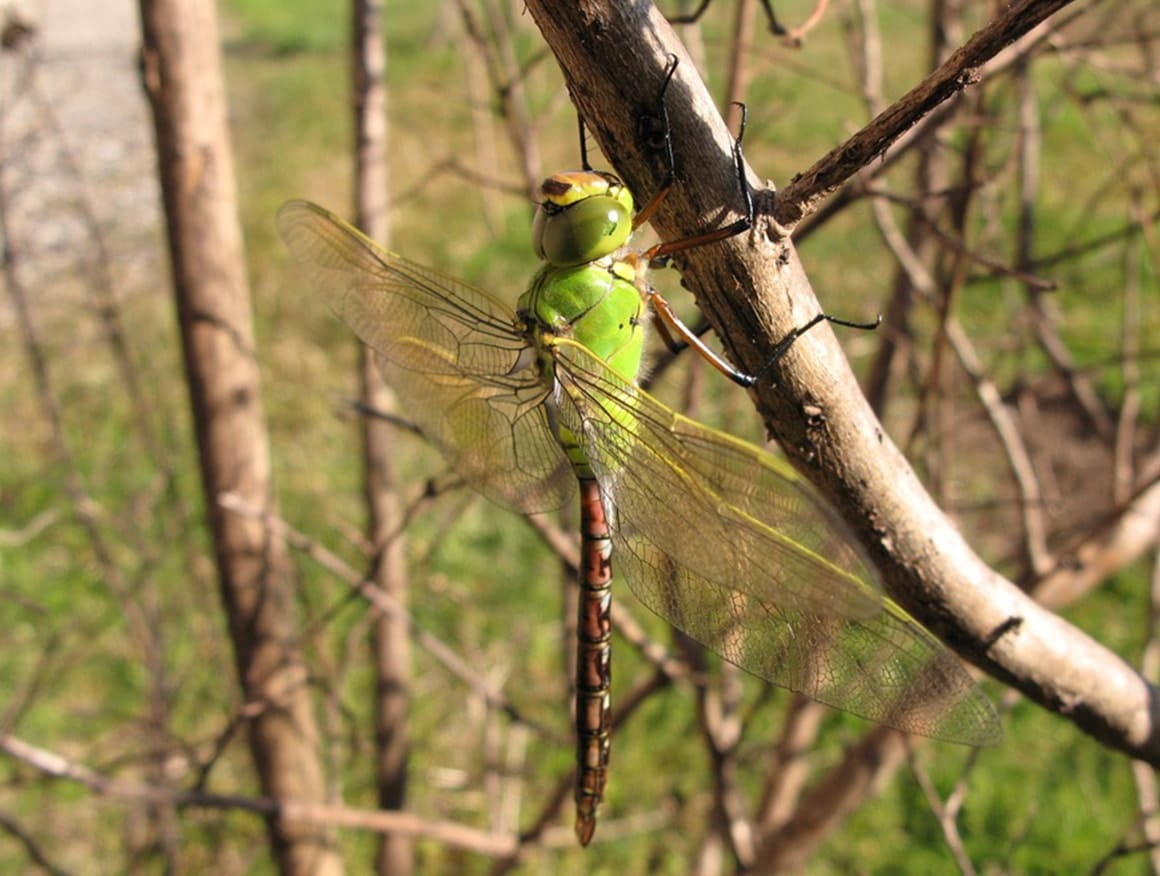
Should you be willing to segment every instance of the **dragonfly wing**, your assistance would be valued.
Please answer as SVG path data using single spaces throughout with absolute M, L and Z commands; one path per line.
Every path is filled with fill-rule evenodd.
M 908 733 L 970 745 L 993 745 L 1002 739 L 1002 728 L 991 704 L 955 655 L 888 598 L 878 613 L 861 619 L 819 614 L 779 604 L 772 595 L 767 598 L 703 577 L 676 565 L 652 540 L 641 534 L 627 534 L 613 526 L 614 568 L 627 580 L 631 589 L 650 609 L 728 661 L 767 680 L 831 706 Z
M 560 421 L 577 435 L 602 488 L 612 525 L 613 561 L 637 597 L 657 614 L 731 662 L 770 681 L 830 705 L 908 732 L 977 745 L 996 742 L 1002 733 L 992 706 L 954 655 L 873 585 L 874 577 L 846 537 L 844 528 L 808 485 L 788 465 L 760 449 L 683 417 L 617 375 L 580 345 L 560 341 L 556 346 L 562 395 Z
M 674 562 L 705 578 L 761 595 L 775 594 L 780 605 L 828 615 L 865 618 L 879 611 L 883 597 L 838 520 L 791 466 L 759 448 L 681 416 L 614 372 L 584 347 L 564 340 L 555 345 L 558 362 L 557 378 L 565 392 L 560 414 L 562 423 L 577 434 L 624 534 L 644 533 Z
M 278 212 L 278 230 L 315 289 L 320 292 L 334 311 L 375 352 L 380 369 L 399 398 L 402 415 L 413 421 L 469 484 L 496 502 L 527 514 L 561 506 L 576 488 L 571 469 L 550 427 L 543 402 L 550 389 L 536 372 L 534 355 L 512 310 L 480 290 L 382 249 L 351 226 L 319 206 L 303 201 L 290 201 Z

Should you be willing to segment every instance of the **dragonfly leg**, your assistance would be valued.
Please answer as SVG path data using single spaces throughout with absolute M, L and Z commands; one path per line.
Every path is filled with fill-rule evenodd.
M 771 0 L 761 0 L 764 11 L 765 11 L 771 33 L 777 36 L 784 36 L 787 32 L 786 28 L 779 22 L 773 9 Z
M 711 0 L 702 0 L 697 8 L 691 12 L 680 15 L 672 16 L 666 16 L 667 20 L 672 24 L 692 24 L 698 22 L 710 4 Z
M 650 200 L 634 215 L 633 230 L 637 229 L 647 222 L 669 193 L 675 182 L 675 157 L 672 144 L 671 125 L 668 113 L 666 94 L 679 62 L 677 56 L 670 54 L 658 102 L 658 116 L 642 115 L 638 121 L 638 137 L 650 150 L 663 152 L 665 161 L 665 175 L 659 187 Z
M 654 313 L 658 317 L 656 325 L 667 347 L 675 353 L 687 347 L 691 347 L 703 358 L 722 374 L 740 386 L 747 388 L 754 386 L 759 378 L 740 371 L 734 367 L 713 350 L 691 329 L 679 318 L 667 300 L 656 291 L 653 287 L 649 286 L 645 292 L 645 296 Z
M 650 286 L 644 294 L 657 319 L 656 326 L 667 348 L 676 354 L 690 347 L 722 374 L 744 389 L 752 387 L 785 355 L 797 339 L 821 322 L 862 330 L 874 330 L 882 323 L 881 315 L 874 321 L 866 323 L 848 321 L 821 312 L 802 326 L 795 328 L 775 345 L 773 353 L 757 373 L 752 375 L 737 369 L 704 343 L 697 332 L 690 328 L 679 318 L 666 299 Z
M 742 144 L 748 117 L 746 104 L 737 103 L 741 110 L 741 123 L 733 147 L 733 156 L 738 185 L 745 207 L 744 216 L 724 227 L 707 230 L 679 240 L 657 244 L 646 251 L 642 256 L 651 267 L 667 267 L 673 254 L 709 244 L 744 233 L 753 227 L 755 219 L 755 208 L 752 190 L 745 172 L 745 164 Z M 671 135 L 666 131 L 664 138 L 667 145 L 666 158 L 670 162 L 666 175 L 666 184 L 634 218 L 634 228 L 640 226 L 657 207 L 672 186 L 675 179 L 675 167 L 671 144 Z M 666 110 L 662 115 L 666 129 L 669 122 Z M 664 105 L 662 93 L 662 110 Z
M 589 161 L 587 143 L 586 130 L 583 116 L 577 113 L 579 146 L 581 159 L 581 166 L 584 171 L 590 172 L 594 169 Z
M 663 151 L 665 155 L 666 173 L 661 185 L 650 201 L 634 217 L 633 230 L 643 225 L 668 193 L 675 180 L 675 159 L 672 146 L 671 128 L 665 95 L 679 63 L 677 56 L 670 53 L 658 102 L 659 118 L 643 114 L 638 123 L 638 138 L 654 151 Z M 578 114 L 579 138 L 582 170 L 589 171 L 593 169 L 588 157 L 586 129 L 583 117 Z
M 671 128 L 665 95 L 678 65 L 678 56 L 670 54 L 658 103 L 659 117 L 644 115 L 640 118 L 638 126 L 638 138 L 653 151 L 663 151 L 665 158 L 665 177 L 650 201 L 634 215 L 632 227 L 634 231 L 646 222 L 671 190 L 675 180 L 675 159 L 672 145 Z M 579 141 L 582 170 L 587 171 L 593 170 L 588 157 L 586 129 L 583 117 L 578 114 Z
M 666 174 L 657 191 L 646 205 L 634 216 L 633 231 L 644 224 L 667 195 L 675 180 L 675 158 L 672 145 L 671 128 L 667 107 L 666 92 L 680 61 L 675 54 L 670 54 L 658 102 L 659 118 L 645 114 L 638 121 L 638 138 L 653 151 L 664 151 Z M 588 157 L 586 127 L 582 116 L 578 114 L 579 140 L 582 170 L 589 171 L 593 169 Z
M 735 368 L 705 344 L 700 337 L 682 322 L 665 299 L 650 285 L 641 291 L 658 317 L 657 325 L 667 346 L 677 353 L 683 344 L 694 349 L 717 370 L 745 389 L 754 386 L 790 348 L 797 338 L 822 321 L 853 328 L 871 330 L 880 325 L 881 317 L 872 323 L 856 323 L 821 313 L 804 325 L 793 330 L 776 345 L 769 359 L 756 375 L 750 375 Z M 727 226 L 703 232 L 680 240 L 658 244 L 643 253 L 640 258 L 651 268 L 668 266 L 673 254 L 741 234 L 752 228 L 756 217 L 753 194 L 746 175 L 742 144 L 748 118 L 746 105 L 737 103 L 741 110 L 741 123 L 733 149 L 738 185 L 745 204 L 745 216 Z M 664 186 L 634 218 L 634 229 L 653 212 L 671 188 L 675 175 L 671 139 L 664 95 L 676 67 L 676 59 L 674 55 L 668 68 L 661 100 L 661 116 L 665 130 L 659 141 L 663 144 L 669 164 Z M 766 6 L 771 16 L 772 9 Z
M 825 313 L 819 313 L 803 325 L 794 328 L 776 344 L 768 360 L 753 378 L 754 384 L 769 371 L 789 350 L 798 338 L 820 323 L 825 322 L 835 325 L 861 330 L 872 331 L 878 328 L 883 320 L 880 314 L 873 322 L 861 323 L 844 320 Z
M 672 24 L 680 24 L 684 25 L 696 23 L 702 16 L 710 4 L 711 0 L 701 0 L 700 4 L 693 12 L 666 18 Z M 778 36 L 785 35 L 787 31 L 777 19 L 772 6 L 771 0 L 761 0 L 763 9 L 766 15 L 771 33 Z

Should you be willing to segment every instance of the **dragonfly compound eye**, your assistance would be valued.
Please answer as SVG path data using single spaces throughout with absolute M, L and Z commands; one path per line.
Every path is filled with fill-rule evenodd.
M 610 175 L 586 171 L 558 174 L 546 180 L 542 187 L 544 199 L 536 213 L 533 225 L 533 245 L 538 256 L 552 265 L 561 267 L 579 265 L 599 259 L 624 246 L 632 232 L 633 200 L 626 186 Z
M 538 209 L 533 226 L 533 243 L 540 258 L 556 266 L 574 266 L 595 260 L 615 251 L 625 244 L 632 230 L 632 215 L 619 200 L 608 195 L 591 196 L 566 207 L 544 204 Z

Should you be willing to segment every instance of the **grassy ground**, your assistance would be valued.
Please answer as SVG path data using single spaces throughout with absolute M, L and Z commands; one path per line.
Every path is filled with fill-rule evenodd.
M 5 517 L 14 522 L 55 514 L 50 536 L 0 550 L 7 648 L 0 660 L 0 689 L 14 692 L 10 726 L 21 736 L 114 773 L 152 746 L 183 744 L 191 758 L 205 758 L 237 703 L 205 537 L 174 333 L 164 296 L 130 298 L 126 327 L 146 389 L 151 439 L 87 316 L 79 333 L 65 310 L 44 317 L 46 343 L 65 411 L 64 428 L 111 555 L 105 563 L 70 512 L 69 485 L 23 361 L 9 351 L 0 396 L 9 422 L 29 425 L 6 430 L 0 487 Z M 227 64 L 239 179 L 279 497 L 286 519 L 361 567 L 358 440 L 341 400 L 355 394 L 355 346 L 345 330 L 301 284 L 273 233 L 272 216 L 282 199 L 305 196 L 344 213 L 350 204 L 344 20 L 324 1 L 233 0 L 227 4 Z M 459 489 L 423 511 L 409 529 L 416 619 L 503 688 L 527 715 L 553 732 L 525 735 L 487 714 L 421 650 L 415 656 L 412 805 L 420 814 L 488 825 L 481 763 L 499 761 L 527 781 L 525 819 L 571 762 L 559 565 L 526 523 Z M 531 213 L 503 127 L 472 129 L 462 41 L 451 7 L 390 1 L 388 15 L 392 187 L 396 200 L 391 247 L 515 300 L 535 265 L 527 238 Z M 1137 805 L 1128 762 L 1035 707 L 1020 703 L 1005 718 L 1008 740 L 982 755 L 967 776 L 968 804 L 959 821 L 967 853 L 981 871 L 1030 873 L 1087 870 L 1129 831 Z M 655 697 L 617 736 L 606 814 L 611 822 L 652 812 L 675 788 L 683 806 L 663 827 L 581 851 L 569 842 L 526 861 L 526 873 L 687 872 L 710 802 L 690 691 L 684 686 Z M 782 182 L 838 141 L 864 117 L 838 24 L 830 23 L 799 53 L 759 43 L 747 155 L 760 174 Z M 302 612 L 317 621 L 310 645 L 318 683 L 332 691 L 323 725 L 337 729 L 333 766 L 346 803 L 372 806 L 364 607 L 309 560 L 299 558 Z M 1046 104 L 1040 256 L 1123 221 L 1123 202 L 1097 197 L 1109 181 L 1107 141 L 1117 118 L 1059 102 Z M 904 771 L 823 847 L 811 874 L 949 872 L 953 862 L 915 776 Z M 79 872 L 105 872 L 100 861 L 119 861 L 134 820 L 125 811 L 68 785 L 40 786 L 18 768 L 3 768 L 2 806 L 33 822 Z M 862 319 L 884 305 L 889 264 L 861 207 L 804 246 L 803 257 L 828 310 Z M 1093 363 L 1114 355 L 1122 277 L 1104 254 L 1054 272 L 1065 337 Z M 199 862 L 267 873 L 260 826 L 249 816 L 183 813 L 182 851 L 192 873 Z M 1143 573 L 1100 590 L 1069 617 L 1129 659 L 1143 647 Z M 527 88 L 544 171 L 575 164 L 574 119 L 551 57 L 538 58 Z M 1038 366 L 1002 343 L 1020 306 L 1006 283 L 993 280 L 971 286 L 961 314 L 974 336 L 996 338 L 990 365 L 1000 375 Z M 742 699 L 756 717 L 743 757 L 742 789 L 756 794 L 787 698 L 745 678 Z M 749 439 L 761 436 L 741 393 L 711 392 L 705 417 Z M 915 756 L 945 797 L 971 753 L 948 745 L 925 745 Z M 836 761 L 865 725 L 835 715 L 810 759 L 820 768 Z M 884 36 L 891 45 L 923 45 L 918 3 L 885 9 Z M 211 789 L 252 791 L 245 746 L 235 742 L 213 770 Z M 487 872 L 488 862 L 422 843 L 420 872 Z M 399 453 L 414 489 L 443 466 L 418 440 L 400 437 Z M 478 169 L 480 143 L 491 137 L 498 160 L 482 172 L 498 184 L 486 188 L 442 168 L 450 158 Z M 888 61 L 889 97 L 911 84 L 923 64 L 920 52 L 897 52 Z M 722 70 L 728 4 L 717 3 L 706 26 L 709 70 Z M 648 669 L 629 646 L 617 643 L 617 692 L 628 690 Z M 352 873 L 370 857 L 372 837 L 345 833 Z M 23 872 L 25 854 L 0 842 L 0 874 Z M 1122 391 L 1118 368 L 1092 369 L 1108 398 Z M 1043 93 L 1054 94 L 1067 69 L 1045 65 Z M 524 60 L 540 53 L 529 27 L 515 47 Z M 852 336 L 847 346 L 859 366 L 872 344 Z M 1143 858 L 1130 857 L 1113 868 L 1116 873 L 1145 872 Z M 143 666 L 159 650 L 164 690 Z M 993 483 L 963 491 L 980 508 Z M 1143 409 L 1155 418 L 1157 389 L 1147 385 Z M 659 624 L 631 606 L 660 641 L 669 641 Z M 159 699 L 169 704 L 160 726 L 149 717 Z M 679 371 L 660 394 L 679 398 Z M 1144 325 L 1160 329 L 1154 302 Z M 966 507 L 964 527 L 983 522 Z

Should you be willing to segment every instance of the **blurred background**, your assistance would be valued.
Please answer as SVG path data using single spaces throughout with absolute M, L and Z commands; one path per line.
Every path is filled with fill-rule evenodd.
M 129 0 L 0 3 L 0 232 L 5 262 L 0 312 L 0 734 L 0 873 L 264 873 L 278 870 L 260 815 L 227 800 L 260 797 L 202 492 L 169 266 L 152 125 L 141 83 L 139 11 Z M 889 431 L 983 558 L 1155 680 L 1157 648 L 1156 494 L 1160 467 L 1160 298 L 1156 274 L 1160 201 L 1160 18 L 1149 0 L 1072 3 L 983 73 L 922 140 L 843 188 L 798 234 L 801 258 L 826 311 L 856 321 L 887 317 L 879 333 L 842 333 L 842 343 Z M 806 722 L 792 695 L 693 655 L 620 587 L 617 602 L 635 621 L 632 643 L 617 639 L 615 698 L 643 692 L 613 740 L 613 770 L 596 842 L 581 851 L 571 834 L 570 597 L 569 518 L 532 521 L 500 512 L 453 479 L 436 453 L 404 429 L 391 429 L 414 642 L 408 665 L 408 812 L 507 836 L 544 822 L 518 859 L 424 830 L 406 856 L 415 872 L 734 872 L 747 864 L 739 826 L 790 848 L 783 867 L 814 872 L 1157 872 L 1153 774 L 988 680 L 983 687 L 1002 708 L 1008 740 L 985 752 L 919 740 L 869 764 L 866 722 L 825 711 Z M 273 214 L 287 197 L 304 197 L 353 215 L 349 13 L 325 0 L 226 0 L 218 6 L 229 121 L 274 490 L 290 548 L 293 616 L 329 799 L 363 811 L 377 808 L 374 628 L 381 615 L 356 588 L 378 554 L 365 533 L 357 343 L 299 277 L 273 230 Z M 536 267 L 528 238 L 536 186 L 547 173 L 579 165 L 575 115 L 556 64 L 519 1 L 475 0 L 422 4 L 385 2 L 389 248 L 515 302 Z M 776 185 L 805 169 L 911 87 L 989 18 L 991 4 L 780 1 L 775 10 L 789 36 L 772 34 L 760 4 L 715 0 L 698 23 L 679 30 L 721 106 L 747 101 L 746 159 Z M 663 400 L 718 428 L 759 443 L 763 432 L 746 394 L 684 355 L 653 387 Z M 370 872 L 381 834 L 347 827 L 334 835 L 350 872 Z M 703 671 L 697 682 L 656 683 L 647 644 L 661 644 Z M 698 315 L 674 273 L 656 281 L 692 324 Z M 442 647 L 472 671 L 450 669 Z

